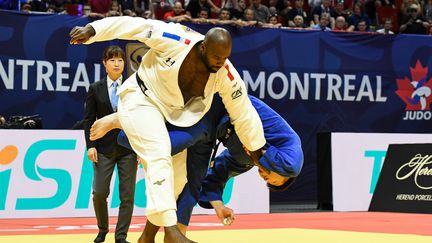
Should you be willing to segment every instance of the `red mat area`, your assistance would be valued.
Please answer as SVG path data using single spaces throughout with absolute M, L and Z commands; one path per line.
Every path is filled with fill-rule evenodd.
M 432 236 L 432 215 L 426 214 L 393 213 L 361 212 L 351 212 L 347 213 L 335 212 L 316 212 L 312 213 L 290 213 L 268 214 L 237 215 L 234 225 L 228 227 L 224 227 L 219 223 L 214 215 L 193 215 L 189 230 L 252 229 L 293 228 L 313 229 L 338 230 L 360 232 L 392 233 L 395 234 L 412 234 Z M 94 218 L 50 218 L 46 219 L 0 219 L 0 235 L 47 234 L 70 234 L 79 233 L 81 234 L 97 232 L 96 221 Z M 130 232 L 141 232 L 145 223 L 145 217 L 134 217 L 131 225 Z M 115 228 L 116 218 L 113 217 L 110 220 L 110 228 Z

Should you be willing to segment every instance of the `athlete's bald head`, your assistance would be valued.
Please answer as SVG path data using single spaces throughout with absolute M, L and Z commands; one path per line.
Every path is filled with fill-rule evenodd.
M 231 36 L 229 32 L 225 29 L 220 27 L 214 27 L 216 28 L 211 28 L 206 34 L 204 38 L 204 43 L 206 44 L 210 44 L 227 45 L 231 46 Z
M 207 67 L 211 72 L 216 72 L 222 67 L 226 59 L 231 55 L 232 42 L 230 33 L 226 30 L 220 27 L 216 27 L 209 30 L 206 34 L 200 48 L 202 56 L 203 61 Z

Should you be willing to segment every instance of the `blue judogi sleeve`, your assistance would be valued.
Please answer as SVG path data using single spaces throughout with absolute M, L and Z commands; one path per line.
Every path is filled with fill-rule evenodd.
M 263 167 L 280 175 L 287 177 L 297 177 L 301 170 L 303 163 L 303 152 L 301 146 L 301 141 L 298 135 L 282 117 L 262 101 L 254 97 L 250 96 L 253 105 L 257 110 L 263 124 L 266 141 L 264 148 L 266 151 L 260 159 L 259 162 Z

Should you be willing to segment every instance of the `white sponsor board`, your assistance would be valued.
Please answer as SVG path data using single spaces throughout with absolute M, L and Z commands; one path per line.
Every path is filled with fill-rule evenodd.
M 84 136 L 83 131 L 56 130 L 0 130 L 0 218 L 28 218 L 51 217 L 94 217 L 92 201 L 92 182 L 93 174 L 92 163 L 87 158 Z M 260 179 L 256 170 L 252 169 L 251 171 L 235 178 L 234 182 L 227 189 L 228 194 L 224 195 L 224 199 L 230 199 L 226 205 L 234 209 L 236 213 L 269 213 L 269 193 L 264 181 Z M 141 166 L 138 171 L 135 198 L 135 206 L 134 215 L 144 215 L 146 202 L 143 170 Z M 111 184 L 111 192 L 108 200 L 110 215 L 115 217 L 118 212 L 119 201 L 118 196 L 118 179 L 114 173 Z M 195 207 L 194 213 L 206 214 L 214 211 Z
M 332 167 L 332 176 L 333 208 L 334 211 L 368 211 L 369 206 L 385 157 L 386 152 L 389 144 L 432 143 L 432 134 L 412 134 L 380 133 L 331 133 Z

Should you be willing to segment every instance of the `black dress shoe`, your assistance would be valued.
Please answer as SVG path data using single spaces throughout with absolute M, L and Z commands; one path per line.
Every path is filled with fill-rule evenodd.
M 117 239 L 116 238 L 115 243 L 131 243 L 125 239 Z
M 99 232 L 97 236 L 94 240 L 95 243 L 97 243 L 104 242 L 107 234 L 107 232 Z

